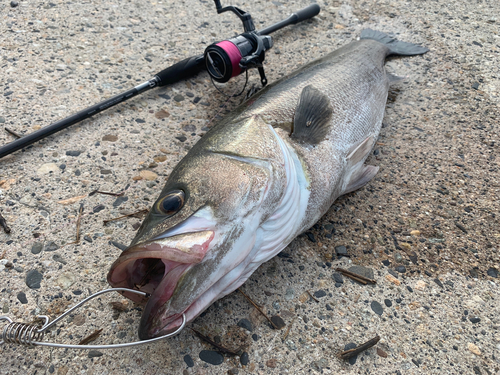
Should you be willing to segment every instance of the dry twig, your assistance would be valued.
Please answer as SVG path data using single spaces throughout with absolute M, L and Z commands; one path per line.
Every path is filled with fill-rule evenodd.
M 261 308 L 250 299 L 242 290 L 238 288 L 238 290 L 253 306 L 269 321 L 273 328 L 277 330 L 279 329 L 269 317 L 263 312 Z
M 84 207 L 83 204 L 80 204 L 79 212 L 76 224 L 76 238 L 74 242 L 68 243 L 69 244 L 78 244 L 80 241 L 80 233 L 81 219 Z
M 9 133 L 15 137 L 18 138 L 22 138 L 22 135 L 20 135 L 12 130 L 6 127 L 4 129 Z
M 314 301 L 319 302 L 319 300 L 313 296 L 309 290 L 306 290 L 306 291 L 308 294 Z
M 368 283 L 375 284 L 376 284 L 376 280 L 364 277 L 365 276 L 360 275 L 344 269 L 342 268 L 336 268 L 336 272 L 337 271 L 348 277 L 353 279 L 365 285 Z
M 130 217 L 137 217 L 137 215 L 144 214 L 145 214 L 150 210 L 146 209 L 142 209 L 144 210 L 137 211 L 137 212 L 125 215 L 116 218 L 105 220 L 103 220 L 104 225 L 108 223 L 109 222 L 119 220 L 123 218 Z
M 218 349 L 223 353 L 234 355 L 238 355 L 239 354 L 235 352 L 222 346 L 221 345 L 216 343 L 209 338 L 198 331 L 192 328 L 190 328 L 195 334 L 203 340 L 214 346 Z
M 288 327 L 282 340 L 285 341 L 288 336 L 289 333 L 294 322 L 296 318 L 294 318 L 290 323 Z
M 93 196 L 91 195 L 99 194 L 115 196 L 120 196 L 124 195 L 125 191 L 119 192 L 121 193 L 106 192 L 95 190 L 88 194 L 90 195 L 87 196 Z
M 4 217 L 0 214 L 0 226 L 4 229 L 5 233 L 9 234 L 11 231 L 10 227 L 8 226 Z
M 348 359 L 368 349 L 376 344 L 380 339 L 380 338 L 377 334 L 377 336 L 370 340 L 360 345 L 355 348 L 344 351 L 339 354 L 339 357 L 343 359 Z
M 95 331 L 94 332 L 80 341 L 78 345 L 85 345 L 91 342 L 96 340 L 100 335 L 103 330 L 104 329 L 100 329 Z
M 124 304 L 120 302 L 115 301 L 111 301 L 110 304 L 113 310 L 120 312 L 128 311 L 127 310 L 128 308 L 129 307 Z

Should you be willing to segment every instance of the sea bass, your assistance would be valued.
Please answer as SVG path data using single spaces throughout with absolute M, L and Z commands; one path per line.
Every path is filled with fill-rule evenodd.
M 108 282 L 113 286 L 139 289 L 151 295 L 145 306 L 139 328 L 139 338 L 145 339 L 163 335 L 179 327 L 184 313 L 188 322 L 194 319 L 216 300 L 230 293 L 243 284 L 258 267 L 284 249 L 295 237 L 315 224 L 339 196 L 360 188 L 370 181 L 378 171 L 378 167 L 364 165 L 380 131 L 391 78 L 383 69 L 387 55 L 416 55 L 428 52 L 427 48 L 399 41 L 379 32 L 367 29 L 362 32 L 361 38 L 309 64 L 262 90 L 228 115 L 208 132 L 176 166 L 133 241 L 114 263 L 108 275 Z M 135 302 L 144 302 L 136 295 L 123 293 Z

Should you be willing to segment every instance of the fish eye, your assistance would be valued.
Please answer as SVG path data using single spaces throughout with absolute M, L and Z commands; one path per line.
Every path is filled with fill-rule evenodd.
M 157 204 L 157 209 L 164 214 L 168 216 L 174 215 L 176 213 L 181 210 L 184 204 L 185 196 L 184 191 L 180 190 L 174 190 L 161 199 Z

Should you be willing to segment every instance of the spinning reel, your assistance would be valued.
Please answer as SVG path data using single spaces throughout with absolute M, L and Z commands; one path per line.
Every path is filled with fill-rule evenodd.
M 189 57 L 157 73 L 153 78 L 126 91 L 80 111 L 70 116 L 44 127 L 10 143 L 0 147 L 0 158 L 10 154 L 37 141 L 79 122 L 157 86 L 164 86 L 189 78 L 203 70 L 207 70 L 213 81 L 224 83 L 230 79 L 252 68 L 258 69 L 263 87 L 268 83 L 264 72 L 263 63 L 265 56 L 265 52 L 273 46 L 273 41 L 269 34 L 286 26 L 300 22 L 313 17 L 320 12 L 319 4 L 312 4 L 294 13 L 286 19 L 257 32 L 256 30 L 251 15 L 236 7 L 232 6 L 222 7 L 219 0 L 214 0 L 218 14 L 228 11 L 235 13 L 241 20 L 245 31 L 239 35 L 208 46 L 202 55 Z
M 251 68 L 258 68 L 262 85 L 265 86 L 267 82 L 262 64 L 265 58 L 265 51 L 269 49 L 273 46 L 273 41 L 270 35 L 263 35 L 256 31 L 251 15 L 236 7 L 232 6 L 222 7 L 219 0 L 215 0 L 215 2 L 218 14 L 229 11 L 231 11 L 237 15 L 243 23 L 244 33 L 232 38 L 213 44 L 206 48 L 204 54 L 205 64 L 208 72 L 212 79 L 220 83 L 226 83 L 230 78 L 234 77 Z

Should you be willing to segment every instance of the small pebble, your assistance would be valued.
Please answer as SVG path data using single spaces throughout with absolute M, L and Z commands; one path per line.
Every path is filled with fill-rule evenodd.
M 341 245 L 342 246 L 336 246 L 335 249 L 336 254 L 340 256 L 345 255 L 347 255 L 347 250 L 345 246 Z
M 39 242 L 35 242 L 31 248 L 31 253 L 34 254 L 39 254 L 43 249 L 43 243 Z
M 492 268 L 492 267 L 487 270 L 487 275 L 492 277 L 497 278 L 498 276 L 498 270 L 496 268 Z
M 474 354 L 478 356 L 482 355 L 481 354 L 481 352 L 477 345 L 476 345 L 472 343 L 468 343 L 468 350 L 472 352 Z
M 96 213 L 97 213 L 105 209 L 105 206 L 101 204 L 98 205 L 93 208 L 93 212 Z
M 418 280 L 414 287 L 417 290 L 423 291 L 426 287 L 426 283 L 422 280 Z
M 374 279 L 374 273 L 373 269 L 361 266 L 353 266 L 347 269 L 349 270 L 349 271 L 365 277 L 365 278 Z
M 314 293 L 314 297 L 317 298 L 321 298 L 325 296 L 326 296 L 326 292 L 323 290 L 319 290 L 315 292 Z
M 271 317 L 271 320 L 278 329 L 281 329 L 285 327 L 286 325 L 284 321 L 279 315 L 276 315 Z
M 23 304 L 27 304 L 28 302 L 26 295 L 24 292 L 19 292 L 17 295 L 18 300 Z
M 192 367 L 194 366 L 194 362 L 192 358 L 188 353 L 187 355 L 185 355 L 183 359 L 184 359 L 184 361 L 188 367 Z
M 45 246 L 44 250 L 49 252 L 54 251 L 58 249 L 59 249 L 59 247 L 55 242 L 51 241 L 50 240 Z
M 399 266 L 395 268 L 396 271 L 400 273 L 405 273 L 406 271 L 406 267 L 404 266 Z
M 122 203 L 127 202 L 129 198 L 126 196 L 119 196 L 113 203 L 113 207 L 117 207 L 121 205 Z
M 62 256 L 58 254 L 54 254 L 52 258 L 56 261 L 65 265 L 68 263 L 61 257 Z
M 344 346 L 344 351 L 345 351 L 356 348 L 358 346 L 354 343 L 349 343 Z M 356 353 L 356 355 L 349 358 L 348 361 L 350 365 L 354 365 L 356 363 L 358 355 Z
M 237 324 L 238 326 L 247 330 L 251 332 L 253 331 L 253 328 L 251 323 L 248 319 L 242 318 Z
M 249 361 L 249 354 L 247 352 L 243 352 L 240 358 L 240 361 L 241 365 L 245 366 L 248 365 Z
M 88 357 L 91 358 L 100 357 L 104 354 L 103 353 L 97 350 L 90 350 L 88 353 Z
M 344 282 L 343 277 L 340 273 L 336 272 L 334 272 L 332 276 L 336 283 L 338 283 L 342 284 Z
M 370 306 L 373 311 L 378 315 L 382 315 L 383 313 L 383 307 L 376 301 L 372 301 Z
M 219 365 L 223 363 L 224 359 L 224 358 L 219 352 L 207 350 L 202 350 L 199 354 L 199 358 L 203 361 L 210 364 L 215 365 Z
M 43 277 L 43 275 L 37 270 L 32 270 L 27 273 L 26 278 L 26 284 L 29 288 L 34 289 L 39 289 L 40 287 L 40 283 Z

